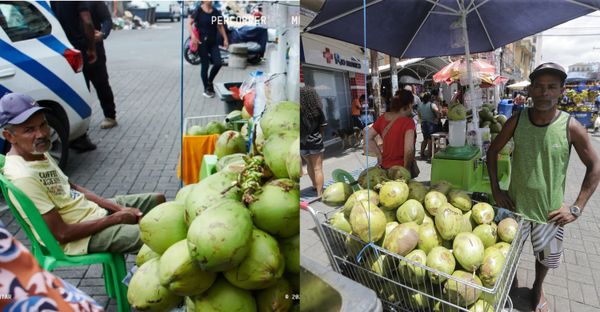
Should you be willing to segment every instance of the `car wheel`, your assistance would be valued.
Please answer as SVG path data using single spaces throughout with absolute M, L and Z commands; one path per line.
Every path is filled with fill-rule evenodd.
M 61 168 L 64 168 L 67 164 L 69 153 L 68 133 L 66 128 L 64 127 L 56 116 L 47 113 L 46 118 L 51 129 L 51 137 L 52 147 L 48 153 L 54 158 Z

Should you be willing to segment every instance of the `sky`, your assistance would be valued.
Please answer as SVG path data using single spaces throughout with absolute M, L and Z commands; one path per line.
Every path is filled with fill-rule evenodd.
M 557 26 L 542 33 L 543 37 L 542 42 L 542 62 L 555 62 L 563 66 L 567 69 L 568 66 L 579 62 L 600 62 L 600 10 L 588 15 L 578 18 Z M 585 34 L 594 34 L 589 36 L 582 36 Z

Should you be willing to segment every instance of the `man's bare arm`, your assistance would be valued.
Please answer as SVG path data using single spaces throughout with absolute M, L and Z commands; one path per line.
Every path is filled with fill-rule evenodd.
M 586 129 L 573 119 L 571 119 L 569 126 L 571 141 L 578 155 L 586 168 L 586 172 L 581 187 L 580 192 L 575 202 L 575 204 L 583 210 L 587 202 L 596 189 L 600 179 L 600 163 L 597 154 L 592 145 Z
M 90 12 L 91 11 L 81 11 L 79 14 L 83 27 L 87 45 L 87 51 L 88 63 L 93 63 L 97 60 L 95 41 L 95 31 L 92 18 Z
M 124 210 L 96 220 L 70 224 L 66 224 L 56 209 L 53 209 L 42 215 L 48 227 L 59 243 L 64 244 L 90 236 L 99 232 L 108 227 L 118 224 L 133 224 L 137 223 L 138 217 L 133 209 Z
M 71 188 L 83 194 L 85 198 L 97 204 L 101 207 L 110 211 L 114 213 L 115 212 L 121 211 L 124 207 L 117 204 L 109 200 L 104 198 L 97 195 L 91 191 L 79 185 L 74 184 L 73 182 L 69 182 L 71 186 Z

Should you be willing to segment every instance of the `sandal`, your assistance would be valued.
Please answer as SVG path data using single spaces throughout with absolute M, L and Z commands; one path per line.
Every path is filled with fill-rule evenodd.
M 545 293 L 542 289 L 542 293 L 544 297 L 544 302 L 542 303 L 538 303 L 535 308 L 534 311 L 537 312 L 543 312 L 545 311 L 550 312 L 549 308 L 548 307 L 548 302 L 546 298 L 545 297 Z

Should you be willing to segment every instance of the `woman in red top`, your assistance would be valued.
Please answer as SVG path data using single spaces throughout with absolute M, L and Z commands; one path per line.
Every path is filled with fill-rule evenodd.
M 377 155 L 378 162 L 382 167 L 386 169 L 396 165 L 400 165 L 411 164 L 414 159 L 415 144 L 416 140 L 415 124 L 411 116 L 414 97 L 410 91 L 404 90 L 400 90 L 398 96 L 393 97 L 390 104 L 390 111 L 385 113 L 376 120 L 368 134 L 369 146 L 369 150 Z M 383 140 L 383 145 L 381 149 L 378 145 L 375 140 L 377 135 L 381 136 Z

